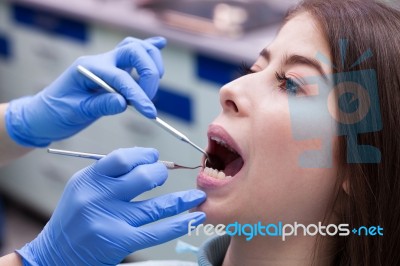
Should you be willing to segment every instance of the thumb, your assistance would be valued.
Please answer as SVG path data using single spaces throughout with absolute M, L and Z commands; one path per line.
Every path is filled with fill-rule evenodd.
M 102 116 L 108 115 L 112 115 L 120 113 L 126 110 L 127 106 L 126 100 L 120 95 L 116 93 L 101 93 L 103 94 L 93 96 L 83 103 L 82 108 L 84 113 L 93 118 L 98 118 Z

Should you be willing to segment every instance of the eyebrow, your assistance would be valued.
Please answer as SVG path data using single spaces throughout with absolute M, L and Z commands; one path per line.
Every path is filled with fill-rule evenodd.
M 323 70 L 321 65 L 318 60 L 299 55 L 293 54 L 292 55 L 288 55 L 284 56 L 284 61 L 283 65 L 304 65 L 309 66 L 317 70 L 321 75 L 324 79 L 326 81 L 329 79 Z M 260 53 L 260 57 L 261 56 L 269 62 L 271 58 L 271 53 L 267 49 L 263 49 Z

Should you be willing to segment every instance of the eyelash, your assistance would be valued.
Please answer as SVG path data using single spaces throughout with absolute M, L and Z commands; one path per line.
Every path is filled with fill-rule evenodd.
M 282 72 L 278 73 L 279 72 L 275 72 L 275 76 L 278 82 L 280 82 L 279 89 L 284 92 L 291 95 L 295 95 L 301 90 L 301 86 L 295 81 L 293 79 L 286 76 L 286 73 Z M 285 84 L 282 83 L 284 82 Z
M 275 76 L 276 80 L 280 83 L 279 88 L 279 90 L 283 92 L 291 95 L 295 95 L 301 90 L 301 86 L 295 81 L 291 78 L 287 77 L 285 72 L 275 72 Z M 243 61 L 240 67 L 240 72 L 241 76 L 245 76 L 246 75 L 256 73 L 244 62 Z
M 239 68 L 239 70 L 240 76 L 244 76 L 250 74 L 255 73 L 246 62 L 242 62 Z

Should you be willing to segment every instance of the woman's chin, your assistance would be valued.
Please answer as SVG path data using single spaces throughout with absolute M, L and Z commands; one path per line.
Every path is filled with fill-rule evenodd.
M 205 224 L 214 224 L 212 225 L 221 224 L 226 224 L 228 219 L 228 218 L 224 212 L 225 211 L 220 210 L 214 206 L 208 201 L 207 200 L 195 208 L 191 209 L 190 212 L 204 212 L 206 215 L 206 219 L 204 223 Z

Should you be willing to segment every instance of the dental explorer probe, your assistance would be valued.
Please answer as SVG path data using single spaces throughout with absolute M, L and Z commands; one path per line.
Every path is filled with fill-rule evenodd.
M 107 155 L 101 154 L 89 153 L 73 151 L 66 150 L 54 149 L 48 148 L 47 151 L 48 153 L 67 156 L 82 158 L 98 160 L 99 160 Z M 157 162 L 164 164 L 167 168 L 168 169 L 172 170 L 179 169 L 196 169 L 202 167 L 200 166 L 193 167 L 183 166 L 170 161 L 166 161 L 160 160 Z
M 201 152 L 209 159 L 209 155 L 201 148 L 190 140 L 189 138 L 173 127 L 158 117 L 154 118 L 156 119 L 151 119 L 154 121 L 162 128 L 180 140 L 189 144 L 196 149 Z M 114 93 L 119 93 L 104 81 L 89 70 L 81 65 L 78 65 L 77 68 L 79 72 L 109 92 Z M 135 109 L 130 105 L 127 106 L 133 110 Z

